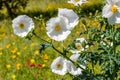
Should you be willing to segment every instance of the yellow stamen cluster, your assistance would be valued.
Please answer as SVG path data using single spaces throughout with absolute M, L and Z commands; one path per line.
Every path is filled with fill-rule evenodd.
M 57 64 L 57 67 L 58 69 L 62 67 L 62 65 L 61 64 Z
M 19 26 L 21 29 L 25 29 L 23 28 L 25 27 L 23 23 L 20 23 Z
M 58 25 L 56 26 L 55 27 L 55 31 L 60 31 L 61 29 L 62 28 Z
M 116 12 L 118 11 L 118 6 L 117 5 L 113 5 L 111 8 L 111 11 L 115 13 Z
M 82 47 L 80 44 L 78 44 L 74 47 L 76 47 L 76 49 L 80 50 Z

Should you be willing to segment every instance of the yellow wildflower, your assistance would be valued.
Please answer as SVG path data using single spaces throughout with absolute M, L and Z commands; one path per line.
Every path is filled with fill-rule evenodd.
M 44 59 L 48 59 L 48 55 L 46 54 L 44 54 L 43 57 Z
M 10 69 L 11 67 L 10 63 L 9 65 L 8 63 L 6 66 L 7 69 Z
M 36 55 L 40 54 L 39 53 L 39 50 L 37 50 L 33 53 Z
M 13 74 L 11 77 L 13 79 L 17 78 L 15 77 L 17 76 Z
M 0 57 L 2 54 L 2 52 L 0 52 Z
M 47 60 L 42 61 L 45 62 L 45 63 L 49 61 Z
M 22 53 L 18 52 L 15 54 L 19 55 Z
M 33 63 L 36 61 L 33 59 L 31 59 L 30 62 Z
M 27 48 L 26 44 L 25 46 L 24 44 L 23 49 L 26 50 Z
M 2 47 L 0 47 L 0 50 L 2 50 Z
M 19 49 L 15 48 L 10 51 L 13 53 L 14 53 Z
M 9 48 L 11 45 L 9 42 L 6 46 L 6 48 Z
M 15 59 L 16 57 L 16 55 L 13 55 L 12 58 Z
M 47 64 L 43 64 L 42 67 L 45 67 L 46 65 Z
M 12 42 L 12 45 L 15 45 L 16 43 L 17 42 Z
M 35 43 L 33 41 L 31 44 L 31 47 L 35 46 Z
M 22 64 L 18 63 L 16 65 L 16 69 L 19 70 L 21 65 Z

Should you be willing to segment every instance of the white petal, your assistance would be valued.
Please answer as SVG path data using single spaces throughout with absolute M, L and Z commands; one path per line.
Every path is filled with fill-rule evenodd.
M 72 31 L 65 31 L 61 33 L 60 34 L 53 31 L 54 32 L 49 33 L 48 31 L 47 34 L 48 36 L 52 38 L 50 39 L 54 39 L 56 41 L 62 41 L 66 39 L 71 32 Z
M 69 73 L 73 75 L 77 75 L 81 74 L 82 70 L 83 69 L 78 68 L 72 63 L 69 61 L 67 61 L 67 68 Z M 85 67 L 83 66 L 82 66 L 83 68 Z
M 108 23 L 112 25 L 116 23 L 116 19 L 115 16 L 116 18 L 115 14 L 113 15 L 112 16 L 108 18 Z
M 111 10 L 111 5 L 106 4 L 103 8 L 103 9 L 102 13 L 103 17 L 108 18 L 112 16 L 113 14 L 113 12 Z
M 116 15 L 116 22 L 114 23 L 120 23 L 120 12 L 117 12 Z
M 66 60 L 65 59 L 61 57 L 57 57 L 53 62 L 51 65 L 52 72 L 53 72 L 60 75 L 65 75 L 67 73 L 67 69 Z M 61 68 L 57 68 L 57 64 L 61 64 L 62 67 Z
M 63 8 L 59 8 L 58 11 L 58 16 L 63 16 L 67 18 L 69 22 L 68 25 L 70 30 L 71 30 L 77 25 L 79 21 L 78 20 L 79 18 L 77 14 L 71 9 L 64 8 L 63 10 Z
M 107 4 L 112 5 L 113 3 L 113 1 L 111 0 L 107 0 Z
M 120 8 L 120 0 L 115 4 Z

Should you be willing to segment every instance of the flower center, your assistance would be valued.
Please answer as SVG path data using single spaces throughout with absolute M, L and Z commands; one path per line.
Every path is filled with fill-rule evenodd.
M 75 0 L 75 2 L 79 2 L 81 0 Z
M 61 29 L 61 28 L 58 24 L 56 27 L 55 25 L 55 30 L 58 31 L 62 30 Z
M 61 64 L 57 64 L 57 68 L 59 69 L 63 66 Z
M 19 26 L 21 29 L 25 29 L 23 28 L 25 27 L 23 23 L 20 23 Z
M 116 12 L 118 11 L 118 6 L 114 5 L 111 7 L 111 11 L 115 13 Z
M 78 44 L 74 47 L 76 47 L 76 49 L 80 50 L 82 48 L 80 44 Z

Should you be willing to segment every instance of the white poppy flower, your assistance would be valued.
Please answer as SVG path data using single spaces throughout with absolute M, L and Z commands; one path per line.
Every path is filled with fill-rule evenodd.
M 102 13 L 103 17 L 108 18 L 109 25 L 110 24 L 120 23 L 120 0 L 107 0 L 107 4 L 103 7 L 103 9 Z
M 81 68 L 77 68 L 72 62 L 68 61 L 67 62 L 67 68 L 69 73 L 73 75 L 77 75 L 81 74 L 82 70 Z M 74 54 L 69 58 L 75 62 L 77 61 L 79 56 L 80 56 L 80 54 L 76 54 L 78 53 Z M 85 68 L 85 66 L 81 65 L 79 65 L 83 68 Z
M 83 42 L 87 42 L 86 41 L 84 38 L 77 38 L 75 41 L 75 49 L 71 50 L 69 50 L 73 53 L 80 53 L 78 52 L 84 51 L 84 49 L 82 45 Z M 85 48 L 88 48 L 88 45 L 86 45 Z
M 63 16 L 67 18 L 68 20 L 68 25 L 70 30 L 71 30 L 78 24 L 79 20 L 78 21 L 79 18 L 77 14 L 71 9 L 63 8 L 59 8 L 58 11 L 58 16 Z
M 81 69 L 76 67 L 74 64 L 69 61 L 67 63 L 68 72 L 73 75 L 77 75 L 81 74 L 82 70 Z
M 22 37 L 26 36 L 33 27 L 34 29 L 34 23 L 32 19 L 26 15 L 21 15 L 12 20 L 12 25 L 14 33 L 15 34 Z
M 57 16 L 59 17 L 52 18 L 50 19 L 46 25 L 47 25 L 46 30 L 47 30 L 47 34 L 50 38 L 55 40 L 58 41 L 62 41 L 67 38 L 67 37 L 71 32 L 68 28 L 68 19 L 62 16 Z
M 71 0 L 67 2 L 73 4 L 76 6 L 82 5 L 82 4 L 87 2 L 87 0 Z
M 61 57 L 57 57 L 53 62 L 51 65 L 52 72 L 53 72 L 60 75 L 65 75 L 67 73 L 67 69 L 66 60 L 65 59 Z

